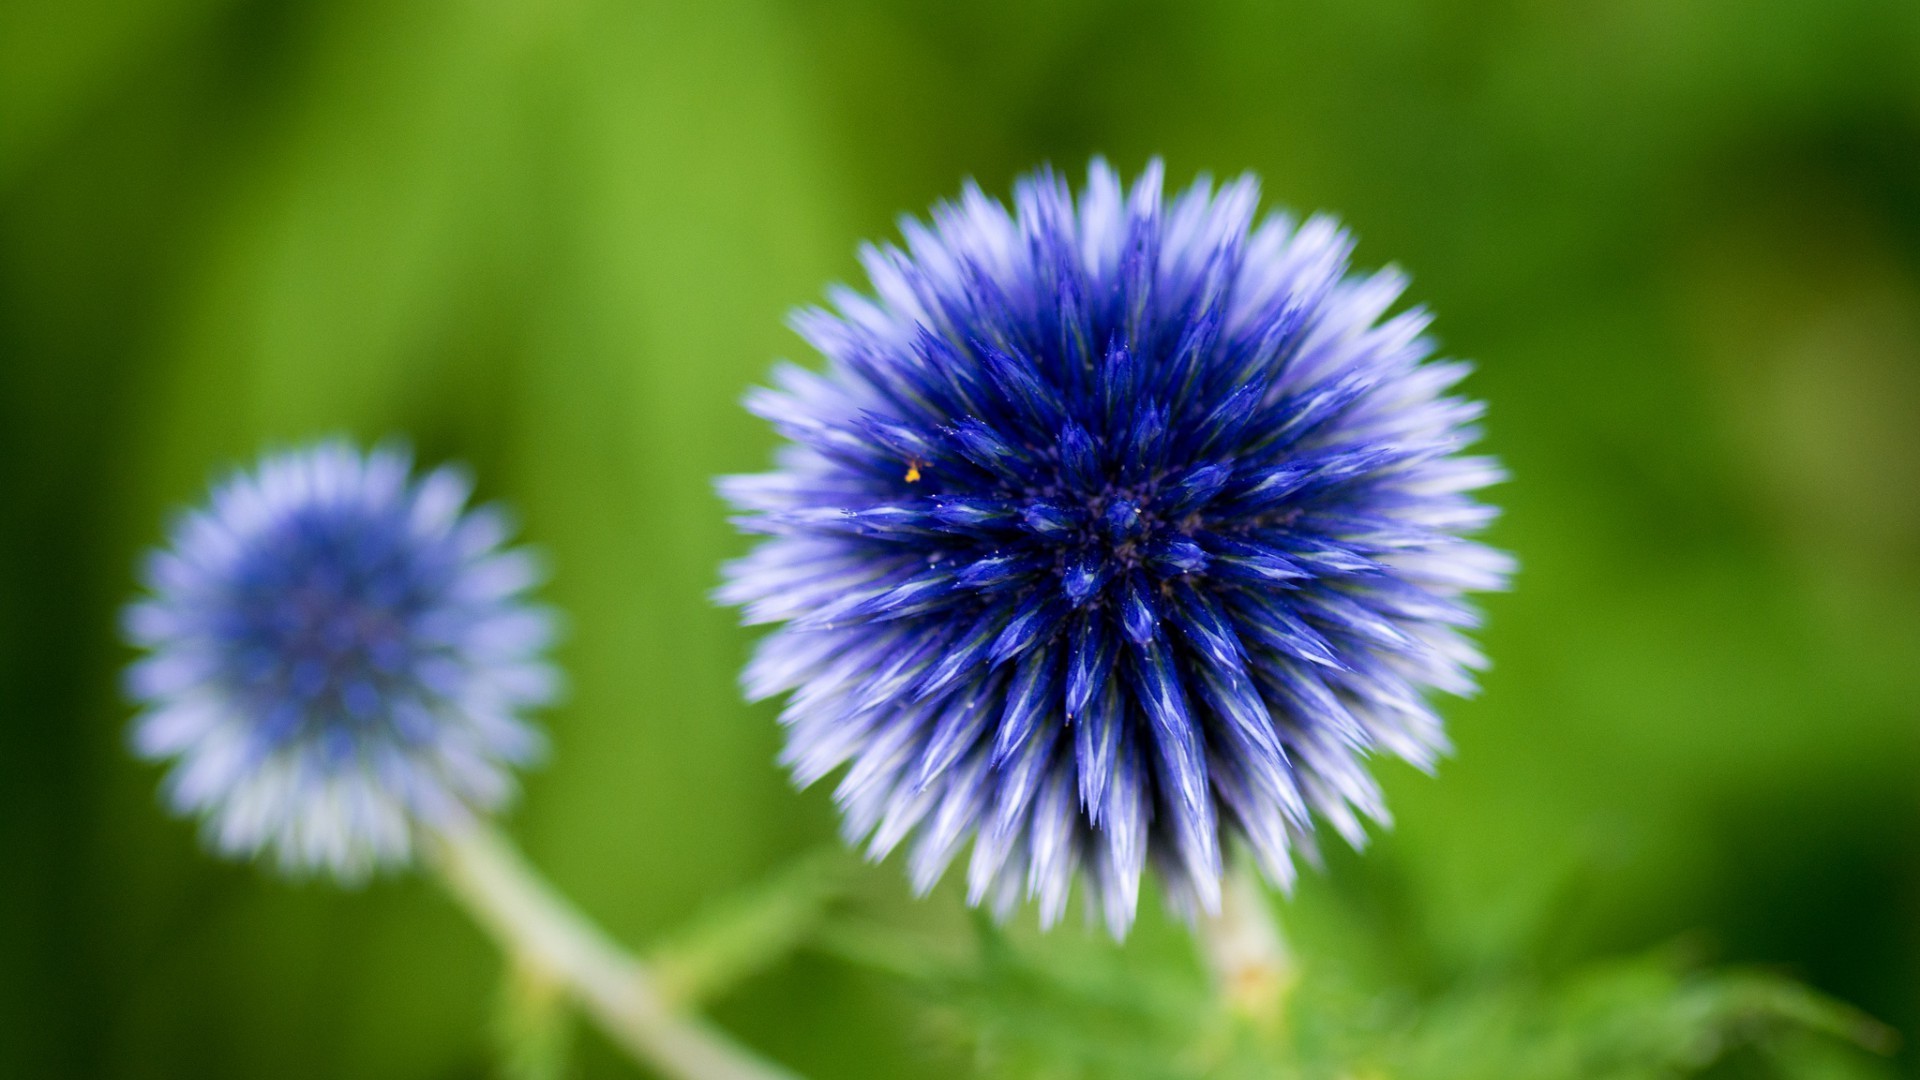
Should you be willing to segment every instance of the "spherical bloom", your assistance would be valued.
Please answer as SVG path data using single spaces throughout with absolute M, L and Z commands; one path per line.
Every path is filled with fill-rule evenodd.
M 911 837 L 910 874 L 927 889 L 970 837 L 969 897 L 1005 913 L 1023 890 L 1055 921 L 1077 876 L 1116 936 L 1130 925 L 1147 863 L 1178 910 L 1217 908 L 1224 837 L 1237 838 L 1276 883 L 1291 881 L 1293 850 L 1311 851 L 1315 815 L 1357 844 L 1387 812 L 1363 759 L 1382 752 L 1428 767 L 1447 744 L 1424 691 L 1469 692 L 1481 658 L 1459 632 L 1478 618 L 1461 594 L 1505 585 L 1510 559 L 1467 538 L 1495 513 L 1469 494 L 1501 477 L 1495 462 L 1459 453 L 1475 438 L 1479 404 L 1446 395 L 1468 365 L 1431 361 L 1423 311 L 1386 315 L 1405 284 L 1399 273 L 1348 274 L 1349 238 L 1328 219 L 1254 218 L 1258 191 L 1252 177 L 1163 199 L 1157 162 L 1130 190 L 1100 161 L 1079 199 L 1046 171 L 1017 185 L 1012 213 L 971 186 L 925 224 L 904 220 L 905 246 L 863 250 L 875 297 L 836 289 L 833 311 L 803 311 L 795 326 L 828 360 L 823 375 L 785 364 L 747 404 L 788 439 L 772 472 L 721 481 L 745 528 L 769 537 L 729 568 L 721 599 L 744 605 L 749 623 L 785 623 L 762 642 L 743 682 L 754 699 L 787 692 L 785 761 L 803 785 L 850 761 L 837 793 L 850 838 L 867 837 L 875 858 Z
M 503 803 L 515 787 L 510 768 L 536 756 L 542 740 L 522 714 L 552 698 L 558 675 L 542 658 L 553 631 L 551 614 L 524 599 L 541 574 L 537 561 L 523 550 L 502 550 L 509 526 L 497 509 L 464 510 L 471 484 L 462 472 L 444 467 L 414 480 L 406 452 L 386 447 L 364 455 L 343 442 L 274 455 L 215 486 L 210 505 L 180 518 L 168 547 L 149 556 L 143 579 L 152 594 L 128 606 L 124 622 L 130 642 L 150 653 L 128 671 L 128 690 L 144 707 L 131 735 L 140 756 L 173 763 L 165 787 L 177 812 L 202 817 L 210 844 L 236 857 L 272 849 L 287 871 L 327 870 L 346 881 L 409 859 L 419 826 L 444 826 Z

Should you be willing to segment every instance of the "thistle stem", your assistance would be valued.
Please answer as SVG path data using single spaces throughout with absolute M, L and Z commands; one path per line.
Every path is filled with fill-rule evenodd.
M 1227 1011 L 1264 1027 L 1277 1026 L 1287 996 L 1299 976 L 1295 960 L 1254 871 L 1244 859 L 1226 875 L 1219 915 L 1202 917 L 1197 932 L 1202 957 L 1211 972 L 1220 999 Z
M 636 1059 L 673 1080 L 798 1080 L 797 1076 L 739 1046 L 703 1020 L 669 1006 L 648 969 L 579 913 L 531 868 L 507 840 L 486 823 L 476 822 L 438 833 L 432 846 L 435 863 L 452 894 L 515 961 L 560 983 L 612 1039 Z

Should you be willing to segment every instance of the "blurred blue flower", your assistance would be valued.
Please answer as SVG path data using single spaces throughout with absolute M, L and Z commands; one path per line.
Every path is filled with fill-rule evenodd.
M 129 605 L 123 622 L 129 641 L 149 653 L 128 671 L 128 690 L 144 707 L 131 735 L 141 757 L 172 763 L 165 790 L 177 813 L 202 817 L 211 846 L 238 857 L 272 849 L 287 871 L 325 870 L 348 882 L 410 859 L 420 826 L 445 826 L 500 805 L 515 789 L 511 768 L 537 756 L 542 739 L 521 714 L 553 697 L 558 675 L 542 658 L 554 631 L 551 614 L 524 599 L 542 571 L 527 551 L 501 549 L 510 529 L 502 512 L 489 508 L 465 512 L 471 482 L 462 472 L 444 467 L 414 480 L 406 452 L 386 447 L 366 454 L 338 441 L 275 455 L 215 486 L 209 507 L 182 516 L 167 548 L 150 555 L 143 578 L 152 595 Z
M 1315 814 L 1355 844 L 1388 813 L 1362 759 L 1380 751 L 1428 768 L 1447 743 L 1424 691 L 1470 692 L 1481 657 L 1459 632 L 1478 620 L 1462 593 L 1505 586 L 1510 558 L 1466 538 L 1496 513 L 1469 495 L 1503 475 L 1492 459 L 1462 455 L 1482 406 L 1446 393 L 1470 368 L 1431 360 L 1424 311 L 1386 315 L 1405 285 L 1400 273 L 1348 274 L 1349 237 L 1328 219 L 1255 218 L 1258 184 L 1249 177 L 1163 199 L 1158 162 L 1129 190 L 1098 161 L 1079 200 L 1049 171 L 1017 184 L 1012 213 L 974 188 L 934 211 L 932 225 L 903 220 L 906 249 L 866 247 L 861 255 L 876 297 L 836 288 L 833 311 L 802 311 L 795 328 L 828 359 L 824 375 L 783 364 L 747 404 L 788 439 L 772 472 L 721 481 L 744 529 L 771 537 L 727 568 L 720 599 L 745 606 L 749 623 L 785 623 L 762 642 L 742 681 L 753 699 L 787 692 L 785 761 L 803 785 L 850 761 L 837 793 L 850 839 L 866 837 L 875 858 L 911 837 L 910 875 L 928 889 L 970 837 L 969 898 L 1004 914 L 1024 893 L 1039 900 L 1043 924 L 1059 918 L 1076 875 L 1116 936 L 1132 923 L 1142 871 L 1151 861 L 1171 904 L 1185 912 L 1218 907 L 1223 836 L 1238 837 L 1274 882 L 1291 882 L 1293 850 L 1312 851 Z

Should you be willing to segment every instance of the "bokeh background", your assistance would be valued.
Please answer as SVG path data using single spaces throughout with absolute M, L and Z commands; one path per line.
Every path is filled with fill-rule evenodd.
M 739 704 L 733 680 L 751 639 L 707 599 L 719 558 L 739 551 L 708 477 L 763 464 L 772 439 L 736 402 L 776 356 L 802 354 L 782 315 L 855 271 L 854 246 L 975 177 L 992 192 L 1042 161 L 1076 174 L 1099 152 L 1129 172 L 1164 154 L 1172 181 L 1256 170 L 1272 205 L 1337 211 L 1359 235 L 1358 263 L 1406 267 L 1448 353 L 1478 360 L 1470 391 L 1491 401 L 1489 445 L 1513 470 L 1495 540 L 1522 558 L 1516 591 L 1490 599 L 1486 693 L 1446 707 L 1460 752 L 1433 777 L 1387 769 L 1398 826 L 1362 858 L 1338 854 L 1293 903 L 1305 947 L 1355 905 L 1400 937 L 1428 981 L 1636 950 L 1681 938 L 1718 960 L 1779 966 L 1905 1030 L 1909 1076 L 1920 1036 L 1920 7 L 1909 0 L 1289 3 L 514 0 L 5 0 L 0 5 L 0 1071 L 35 1077 L 475 1077 L 485 1075 L 498 958 L 427 880 L 401 877 L 348 894 L 214 862 L 156 805 L 157 772 L 126 757 L 115 613 L 168 512 L 262 445 L 329 433 L 408 436 L 427 460 L 464 459 L 551 555 L 574 689 L 509 829 L 571 895 L 625 939 L 641 944 L 833 833 L 826 792 L 792 793 L 775 767 L 772 710 Z M 806 951 L 730 994 L 718 1013 L 747 1040 L 820 1077 L 945 1076 L 957 1069 L 885 979 Z M 952 890 L 910 907 L 889 867 L 870 889 L 900 916 L 964 928 Z M 609 1049 L 587 1038 L 577 1075 L 628 1075 Z M 1178 939 L 1154 913 L 1133 949 Z

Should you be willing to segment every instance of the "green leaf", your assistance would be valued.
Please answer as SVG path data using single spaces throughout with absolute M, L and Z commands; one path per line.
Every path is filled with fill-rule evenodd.
M 975 950 L 960 956 L 892 930 L 865 925 L 840 923 L 824 941 L 844 959 L 902 977 L 930 1007 L 933 1031 L 973 1058 L 982 1076 L 1117 1077 L 1164 1080 L 1204 1075 L 1195 1069 L 1207 1056 L 1195 1036 L 1218 1035 L 1224 1026 L 1196 969 L 1150 964 L 1104 940 L 1061 935 L 1033 946 L 1015 942 L 989 919 L 975 912 Z
M 1838 1041 L 1872 1049 L 1887 1049 L 1889 1033 L 1870 1019 L 1783 976 L 1751 970 L 1693 970 L 1666 953 L 1592 965 L 1553 985 L 1531 986 L 1518 980 L 1449 994 L 1431 1003 L 1406 1038 L 1380 1059 L 1395 1077 L 1434 1078 L 1504 1075 L 1631 1080 L 1695 1076 L 1731 1062 L 1764 1076 L 1796 1075 L 1786 1067 L 1789 1050 L 1813 1040 Z M 1872 1063 L 1855 1055 L 1855 1068 L 1838 1075 L 1875 1076 Z
M 836 847 L 800 858 L 770 879 L 715 903 L 694 922 L 654 949 L 648 960 L 662 994 L 677 1004 L 691 1008 L 719 996 L 743 980 L 782 959 L 814 931 L 831 904 L 844 892 L 854 860 Z
M 1064 936 L 1020 944 L 982 917 L 974 956 L 954 957 L 891 932 L 841 925 L 827 939 L 839 956 L 904 978 L 927 1003 L 937 1031 L 973 1057 L 980 1076 L 1155 1080 L 1298 1077 L 1304 1080 L 1483 1080 L 1518 1076 L 1534 1080 L 1674 1080 L 1705 1076 L 1804 1077 L 1858 1080 L 1889 1075 L 1875 1055 L 1892 1049 L 1894 1034 L 1871 1018 L 1782 975 L 1759 970 L 1702 968 L 1678 948 L 1594 962 L 1551 980 L 1519 974 L 1457 979 L 1431 992 L 1396 984 L 1356 985 L 1322 973 L 1340 968 L 1335 957 L 1305 957 L 1305 978 L 1291 996 L 1285 1021 L 1269 1030 L 1240 1023 L 1191 964 L 1172 957 Z

